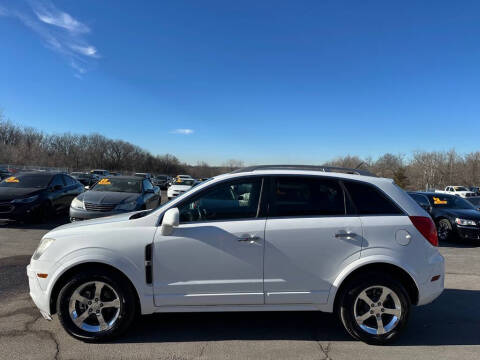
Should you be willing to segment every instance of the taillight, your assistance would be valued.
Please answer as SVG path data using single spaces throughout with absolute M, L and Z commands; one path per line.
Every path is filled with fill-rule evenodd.
M 434 246 L 438 246 L 438 240 L 436 228 L 434 223 L 430 217 L 420 216 L 410 216 L 409 218 L 415 227 L 425 238 L 428 241 Z

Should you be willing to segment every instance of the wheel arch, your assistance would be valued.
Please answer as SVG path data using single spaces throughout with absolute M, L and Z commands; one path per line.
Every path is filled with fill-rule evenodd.
M 141 312 L 141 304 L 137 288 L 136 288 L 131 280 L 124 272 L 113 266 L 108 264 L 96 261 L 91 262 L 85 262 L 74 265 L 62 273 L 56 280 L 50 293 L 49 304 L 50 314 L 52 315 L 56 313 L 56 305 L 59 294 L 62 288 L 74 275 L 86 270 L 90 271 L 93 269 L 106 272 L 113 273 L 119 276 L 130 286 L 134 293 L 137 311 Z
M 412 304 L 417 305 L 419 298 L 419 289 L 413 277 L 408 272 L 397 265 L 386 262 L 374 262 L 372 263 L 365 264 L 356 268 L 343 278 L 337 286 L 333 303 L 333 310 L 336 311 L 339 305 L 339 301 L 342 293 L 355 278 L 367 272 L 374 272 L 393 275 L 393 277 L 401 282 L 405 287 L 410 298 Z

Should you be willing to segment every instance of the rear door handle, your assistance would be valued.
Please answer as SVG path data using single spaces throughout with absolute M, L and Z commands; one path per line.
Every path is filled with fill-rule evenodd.
M 255 243 L 255 242 L 260 240 L 262 239 L 258 236 L 252 235 L 248 236 L 247 234 L 247 236 L 243 236 L 237 239 L 240 242 L 244 242 Z

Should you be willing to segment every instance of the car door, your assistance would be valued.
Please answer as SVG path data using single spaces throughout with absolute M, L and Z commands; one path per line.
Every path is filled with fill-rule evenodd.
M 278 176 L 271 179 L 268 216 L 266 224 L 265 239 L 264 287 L 266 304 L 300 304 L 323 303 L 327 301 L 330 288 L 339 271 L 347 264 L 359 258 L 362 247 L 362 226 L 359 217 L 347 214 L 346 203 L 346 195 L 343 187 L 337 179 L 321 176 Z
M 75 197 L 81 193 L 81 192 L 78 185 L 79 184 L 76 180 L 71 177 L 67 175 L 63 175 L 64 180 L 65 184 L 64 193 L 65 198 L 64 199 L 66 208 L 69 208 L 72 201 Z
M 263 281 L 263 257 L 265 218 L 260 211 L 262 181 L 261 177 L 248 177 L 243 179 L 215 184 L 191 196 L 178 205 L 180 216 L 180 223 L 169 236 L 162 236 L 160 230 L 156 232 L 154 246 L 154 271 L 153 275 L 155 306 L 173 305 L 205 305 L 264 304 Z
M 146 179 L 144 180 L 143 181 L 143 194 L 144 202 L 146 206 L 147 209 L 155 208 L 156 207 L 158 203 L 159 195 L 155 193 L 154 188 L 154 187 L 150 181 L 150 180 Z
M 65 207 L 65 196 L 64 192 L 65 188 L 65 185 L 62 174 L 59 174 L 54 176 L 50 183 L 49 187 L 51 192 L 50 197 L 53 206 L 56 212 L 61 212 Z

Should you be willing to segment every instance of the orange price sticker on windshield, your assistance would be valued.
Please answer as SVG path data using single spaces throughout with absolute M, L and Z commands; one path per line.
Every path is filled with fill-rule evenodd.
M 6 179 L 5 178 L 5 182 L 12 183 L 19 183 L 19 179 L 13 176 L 11 177 L 10 177 Z
M 110 185 L 111 183 L 109 179 L 108 178 L 104 178 L 102 179 L 97 183 L 100 185 Z
M 447 204 L 447 200 L 442 200 L 437 197 L 433 197 L 434 203 L 436 205 L 443 205 Z

